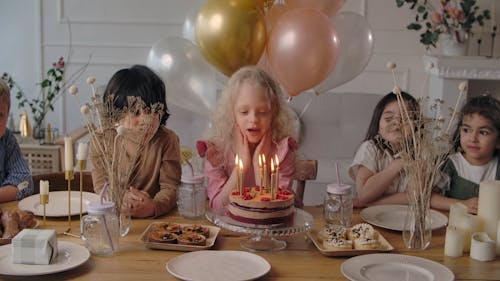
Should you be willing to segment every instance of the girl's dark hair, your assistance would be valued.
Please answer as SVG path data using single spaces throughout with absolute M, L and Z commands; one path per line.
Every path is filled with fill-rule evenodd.
M 462 124 L 464 116 L 468 115 L 477 114 L 487 119 L 491 120 L 496 131 L 500 134 L 500 101 L 493 97 L 489 95 L 482 95 L 470 98 L 463 107 L 459 115 L 457 126 L 453 135 L 453 141 L 454 139 L 453 147 L 454 151 L 460 151 L 460 131 Z M 499 153 L 499 149 L 496 149 L 495 154 Z
M 121 109 L 126 108 L 128 104 L 127 97 L 140 97 L 147 107 L 151 108 L 155 104 L 159 104 L 163 105 L 163 114 L 160 118 L 160 124 L 165 124 L 165 123 L 170 115 L 167 106 L 165 85 L 161 78 L 145 65 L 135 65 L 130 68 L 121 69 L 114 74 L 108 83 L 104 93 L 104 100 L 110 96 L 114 96 L 114 107 Z
M 386 106 L 390 103 L 397 100 L 397 96 L 394 92 L 390 92 L 383 97 L 377 104 L 374 109 L 372 117 L 364 140 L 375 140 L 379 132 L 379 123 L 383 112 Z M 414 97 L 407 93 L 402 91 L 401 96 L 407 105 L 408 112 L 414 112 L 414 113 L 419 111 L 419 105 L 417 101 Z

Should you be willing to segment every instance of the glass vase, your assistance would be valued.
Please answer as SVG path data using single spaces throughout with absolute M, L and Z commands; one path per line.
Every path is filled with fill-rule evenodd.
M 404 223 L 404 228 L 402 234 L 405 245 L 408 249 L 422 250 L 426 249 L 430 245 L 432 234 L 431 221 L 430 208 L 429 204 L 425 204 L 421 205 L 416 203 L 414 204 L 410 203 L 406 215 Z

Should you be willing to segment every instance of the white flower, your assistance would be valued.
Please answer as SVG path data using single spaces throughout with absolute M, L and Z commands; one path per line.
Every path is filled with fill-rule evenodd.
M 87 115 L 89 113 L 90 109 L 88 105 L 86 104 L 82 106 L 81 106 L 80 110 L 82 114 Z
M 94 83 L 96 79 L 94 78 L 96 77 L 90 76 L 86 79 L 86 83 L 89 84 L 89 85 Z
M 116 130 L 118 135 L 124 135 L 126 133 L 127 129 L 125 126 L 121 125 L 117 127 Z
M 68 92 L 72 95 L 76 95 L 78 92 L 78 88 L 74 85 L 72 85 L 68 90 Z
M 396 67 L 397 66 L 396 63 L 392 62 L 389 61 L 386 65 L 387 68 L 391 70 L 394 70 Z
M 468 82 L 464 81 L 460 83 L 458 89 L 463 92 L 467 90 L 467 83 Z

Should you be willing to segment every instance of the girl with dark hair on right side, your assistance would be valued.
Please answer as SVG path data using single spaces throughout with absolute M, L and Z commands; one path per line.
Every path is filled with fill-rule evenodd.
M 462 110 L 458 121 L 458 125 L 453 135 L 455 153 L 450 155 L 445 165 L 444 172 L 450 176 L 450 187 L 445 193 L 445 197 L 433 197 L 431 200 L 431 205 L 439 204 L 436 208 L 448 210 L 451 204 L 459 201 L 466 205 L 469 213 L 477 213 L 478 198 L 479 190 L 479 182 L 486 180 L 500 180 L 499 158 L 500 144 L 500 101 L 488 95 L 481 95 L 470 99 L 464 106 Z

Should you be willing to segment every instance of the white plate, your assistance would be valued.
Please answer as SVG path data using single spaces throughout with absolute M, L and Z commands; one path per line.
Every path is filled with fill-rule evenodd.
M 46 265 L 12 264 L 11 249 L 11 244 L 5 245 L 0 247 L 0 275 L 28 276 L 50 274 L 69 270 L 78 266 L 84 263 L 89 259 L 90 255 L 89 251 L 83 246 L 74 243 L 58 240 L 58 255 L 56 259 L 52 264 Z
M 68 191 L 56 191 L 49 193 L 49 202 L 46 206 L 46 217 L 59 217 L 68 216 Z M 25 210 L 33 212 L 37 216 L 43 216 L 43 205 L 40 204 L 40 194 L 36 194 L 21 200 L 18 204 L 19 209 Z M 80 214 L 80 191 L 71 191 L 71 215 L 76 215 Z M 82 204 L 83 213 L 87 213 L 87 207 L 90 202 L 99 200 L 99 195 L 87 192 L 82 192 L 82 198 L 83 206 Z
M 360 213 L 361 218 L 365 221 L 371 224 L 384 228 L 392 230 L 403 231 L 404 229 L 404 222 L 407 212 L 408 205 L 378 205 L 365 208 Z M 431 209 L 431 229 L 437 229 L 447 225 L 448 220 L 447 217 L 441 213 Z
M 341 268 L 342 274 L 350 280 L 355 281 L 368 281 L 391 280 L 420 281 L 426 281 L 436 280 L 445 281 L 454 281 L 454 275 L 452 271 L 446 267 L 436 262 L 422 258 L 413 256 L 394 254 L 370 254 L 351 258 L 342 263 Z
M 269 272 L 271 267 L 269 263 L 263 258 L 255 254 L 242 251 L 215 251 L 206 250 L 202 251 L 190 252 L 179 256 L 167 262 L 166 267 L 167 271 L 177 278 L 184 280 L 203 280 L 207 281 L 232 280 L 239 281 L 250 280 L 254 280 L 263 276 Z

